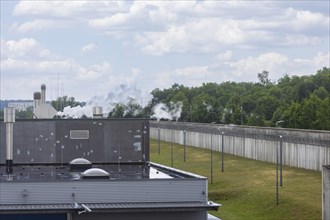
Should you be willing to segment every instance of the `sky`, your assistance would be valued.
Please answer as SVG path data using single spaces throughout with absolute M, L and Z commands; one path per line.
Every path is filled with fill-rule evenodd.
M 222 83 L 226 81 L 247 82 L 258 82 L 257 74 L 265 70 L 269 72 L 269 78 L 275 81 L 286 75 L 306 75 L 315 74 L 317 70 L 330 66 L 329 43 L 330 8 L 328 0 L 320 1 L 315 0 L 311 1 L 302 0 L 296 1 L 234 1 L 230 0 L 208 1 L 103 1 L 99 0 L 89 1 L 72 0 L 60 1 L 43 1 L 35 0 L 27 1 L 1 0 L 1 83 L 1 100 L 10 99 L 32 99 L 34 92 L 40 90 L 40 85 L 44 83 L 47 87 L 47 100 L 52 100 L 59 96 L 66 95 L 80 101 L 87 101 L 93 99 L 105 99 L 111 96 L 119 101 L 130 96 L 145 104 L 150 97 L 150 92 L 156 88 L 168 88 L 175 83 L 191 86 L 199 86 L 208 82 Z

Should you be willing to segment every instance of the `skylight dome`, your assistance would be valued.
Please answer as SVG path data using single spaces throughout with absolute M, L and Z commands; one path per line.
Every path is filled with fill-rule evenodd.
M 89 161 L 83 158 L 77 158 L 73 160 L 69 163 L 70 169 L 70 171 L 84 171 L 88 169 L 92 168 L 92 163 Z
M 90 169 L 89 169 L 83 172 L 81 176 L 83 180 L 84 179 L 108 179 L 110 178 L 110 174 L 102 169 L 98 168 L 92 168 Z
M 73 160 L 70 162 L 70 165 L 89 165 L 87 164 L 91 165 L 92 163 L 86 159 L 82 158 L 77 158 Z

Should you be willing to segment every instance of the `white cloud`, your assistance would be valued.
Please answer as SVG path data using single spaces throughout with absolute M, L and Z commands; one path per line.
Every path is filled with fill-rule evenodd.
M 129 2 L 117 1 L 19 1 L 14 10 L 14 15 L 33 15 L 41 18 L 21 24 L 17 23 L 12 26 L 20 32 L 62 27 L 64 25 L 73 26 L 78 23 L 83 26 L 93 28 L 111 37 L 124 38 L 128 41 L 132 41 L 131 36 L 138 47 L 147 54 L 156 55 L 171 53 L 215 53 L 229 45 L 235 48 L 247 50 L 259 48 L 266 44 L 273 49 L 279 45 L 293 46 L 302 45 L 316 45 L 323 41 L 319 36 L 312 35 L 316 31 L 328 35 L 329 29 L 329 15 L 298 9 L 292 7 L 286 8 L 275 2 L 227 1 L 180 1 L 175 3 L 168 1 L 135 1 Z M 60 17 L 67 20 L 54 20 L 53 17 Z M 71 23 L 67 23 L 70 17 Z M 299 38 L 296 42 L 295 37 Z
M 217 60 L 220 61 L 227 61 L 231 60 L 232 56 L 232 51 L 230 50 L 228 50 L 222 53 L 219 53 L 217 56 Z
M 41 73 L 44 74 L 54 74 L 60 72 L 68 72 L 72 65 L 72 62 L 69 60 L 47 60 L 33 61 L 17 59 L 13 59 L 9 58 L 10 59 L 2 60 L 2 64 L 1 69 L 4 72 L 10 72 L 16 75 L 8 75 L 8 77 L 18 77 L 26 75 L 33 76 L 35 76 Z
M 283 74 L 296 75 L 304 75 L 315 74 L 317 70 L 322 68 L 326 66 L 329 67 L 330 53 L 325 54 L 320 52 L 313 57 L 306 59 L 307 58 L 301 59 L 293 58 L 286 55 L 274 52 L 269 53 L 265 53 L 258 56 L 252 56 L 234 61 L 227 62 L 217 67 L 219 69 L 230 67 L 230 73 L 232 81 L 251 81 L 251 79 L 257 79 L 256 75 L 264 70 L 269 71 L 271 79 L 277 79 L 282 78 Z
M 329 67 L 330 53 L 325 54 L 323 53 L 319 53 L 308 59 L 300 59 L 292 58 L 286 55 L 274 52 L 264 53 L 257 56 L 249 56 L 249 57 L 236 60 L 232 60 L 231 50 L 219 55 L 221 58 L 217 63 L 213 63 L 203 66 L 194 66 L 175 69 L 159 73 L 154 81 L 154 86 L 161 88 L 165 88 L 175 83 L 183 84 L 187 86 L 199 86 L 203 83 L 210 82 L 216 82 L 220 83 L 226 81 L 236 81 L 240 82 L 245 81 L 257 81 L 257 74 L 264 70 L 269 71 L 271 80 L 277 80 L 285 74 L 294 75 L 304 75 L 315 74 L 317 70 L 325 66 Z M 231 60 L 227 60 L 230 56 Z M 224 56 L 227 59 L 223 59 Z
M 35 20 L 23 23 L 22 24 L 14 23 L 11 28 L 12 30 L 16 30 L 19 32 L 23 33 L 33 31 L 38 31 L 42 30 L 51 29 L 62 27 L 66 27 L 69 26 L 69 21 L 64 21 L 60 22 L 59 20 L 41 19 L 37 19 L 39 20 Z
M 48 49 L 42 47 L 35 39 L 31 38 L 23 38 L 16 41 L 12 40 L 6 41 L 3 40 L 1 43 L 1 53 L 4 52 L 5 56 L 0 58 L 5 59 L 21 59 L 30 60 L 38 58 L 43 58 L 56 59 L 56 55 L 51 53 Z
M 306 10 L 297 10 L 292 8 L 288 8 L 285 12 L 285 16 L 287 20 L 287 24 L 295 30 L 302 30 L 312 28 L 315 26 L 319 26 L 318 27 L 322 26 L 325 28 L 329 28 L 329 22 L 330 24 L 329 16 L 326 16 L 320 13 L 317 13 Z
M 310 37 L 303 35 L 287 35 L 286 37 L 285 35 L 285 39 L 282 43 L 281 41 L 280 44 L 288 46 L 296 46 L 313 45 L 317 45 L 322 43 L 321 39 L 318 37 Z
M 126 11 L 131 3 L 120 0 L 116 1 L 92 1 L 88 0 L 70 1 L 66 0 L 58 1 L 44 1 L 40 0 L 36 1 L 26 1 L 22 0 L 15 7 L 13 13 L 15 16 L 22 15 L 49 16 L 54 17 L 60 17 L 83 16 L 89 16 L 89 14 L 104 14 L 112 12 L 117 12 Z
M 265 70 L 269 71 L 270 73 L 283 75 L 287 69 L 284 66 L 288 64 L 290 61 L 289 57 L 279 53 L 272 52 L 268 53 L 262 54 L 256 57 L 252 57 L 252 56 L 238 60 L 238 61 L 229 62 L 228 65 L 232 68 L 232 72 L 234 75 L 234 79 L 236 80 L 242 77 L 242 81 L 243 81 L 250 78 L 251 79 L 256 78 L 257 73 L 259 73 Z
M 199 85 L 206 81 L 220 82 L 228 80 L 235 81 L 246 81 L 257 80 L 256 74 L 264 69 L 269 71 L 273 79 L 281 77 L 284 73 L 305 74 L 313 73 L 324 66 L 329 66 L 329 14 L 319 12 L 313 7 L 307 7 L 318 3 L 304 3 L 303 7 L 300 2 L 257 1 L 179 1 L 174 3 L 170 1 L 19 1 L 14 8 L 12 15 L 2 19 L 1 24 L 4 30 L 1 34 L 15 40 L 1 40 L 1 67 L 4 72 L 6 83 L 13 79 L 22 82 L 22 75 L 30 75 L 46 81 L 46 75 L 59 73 L 65 75 L 67 87 L 78 97 L 84 97 L 80 89 L 92 86 L 97 93 L 105 92 L 120 82 L 132 85 L 136 83 L 145 88 L 167 87 L 176 82 L 191 86 Z M 57 38 L 60 34 L 66 37 L 66 43 Z M 115 63 L 101 59 L 109 56 Z M 93 52 L 93 56 L 79 56 L 79 52 L 83 55 Z M 98 47 L 95 41 L 102 43 L 102 48 Z M 329 3 L 317 2 L 329 7 Z M 39 42 L 49 43 L 44 46 Z M 134 55 L 135 59 L 128 62 Z M 105 48 L 115 48 L 110 51 Z
M 109 62 L 104 61 L 102 64 L 98 64 L 92 65 L 86 68 L 87 67 L 79 67 L 77 79 L 80 80 L 93 80 L 101 78 L 104 76 L 110 75 L 112 71 L 111 70 L 111 66 Z
M 211 72 L 208 70 L 208 66 L 190 66 L 192 67 L 177 68 L 179 69 L 170 70 L 157 74 L 156 78 L 154 81 L 153 86 L 157 88 L 165 88 L 175 83 L 183 84 L 187 86 L 198 86 L 207 81 L 214 81 L 214 79 Z
M 83 46 L 80 51 L 82 53 L 80 54 L 85 54 L 89 53 L 95 49 L 97 45 L 95 45 L 97 44 L 93 42 L 93 43 L 88 44 Z

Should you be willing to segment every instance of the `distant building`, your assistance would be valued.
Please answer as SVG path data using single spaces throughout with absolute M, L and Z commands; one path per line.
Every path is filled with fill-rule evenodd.
M 15 102 L 10 102 L 8 103 L 8 107 L 10 107 L 14 108 L 19 111 L 26 111 L 29 107 L 33 107 L 33 102 L 31 101 L 19 101 Z
M 41 86 L 41 92 L 35 92 L 33 95 L 34 102 L 33 103 L 33 108 L 34 108 L 33 112 L 34 118 L 41 119 L 49 119 L 53 118 L 56 114 L 57 112 L 50 104 L 46 103 L 46 86 L 47 85 L 43 84 Z
M 207 178 L 150 162 L 149 155 L 149 121 L 140 119 L 112 120 L 102 118 L 55 120 L 48 119 L 38 120 L 16 120 L 10 111 L 5 111 L 5 119 L 0 125 L 0 219 L 60 219 L 64 220 L 107 219 L 126 220 L 130 219 L 151 220 L 197 220 L 218 219 L 208 215 L 207 210 L 217 210 L 219 205 L 208 200 L 208 187 Z

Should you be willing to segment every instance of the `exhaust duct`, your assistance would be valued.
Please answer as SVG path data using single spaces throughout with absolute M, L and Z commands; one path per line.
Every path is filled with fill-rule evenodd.
M 9 174 L 13 172 L 13 125 L 15 121 L 15 108 L 9 107 L 5 108 L 4 109 L 4 121 L 6 125 L 6 172 Z
M 47 85 L 43 84 L 41 86 L 41 104 L 45 104 L 46 102 L 46 86 Z
M 33 96 L 34 104 L 34 109 L 35 109 L 40 105 L 41 97 L 41 93 L 39 92 L 34 92 Z
M 103 108 L 100 106 L 94 106 L 93 109 L 93 118 L 97 119 L 98 118 L 103 118 Z

